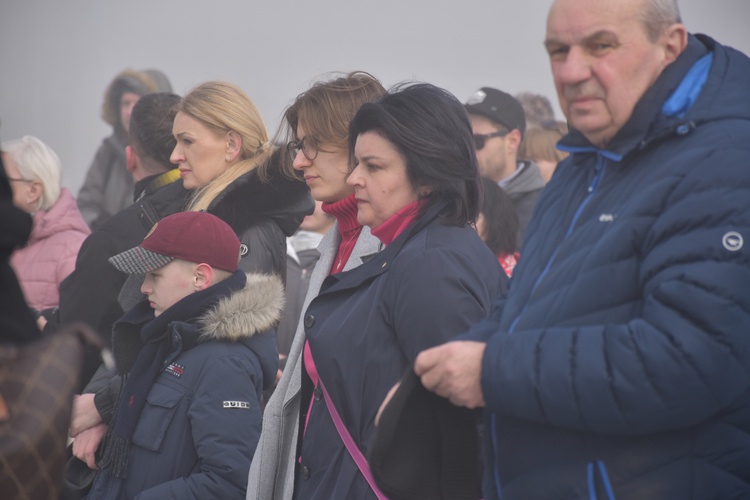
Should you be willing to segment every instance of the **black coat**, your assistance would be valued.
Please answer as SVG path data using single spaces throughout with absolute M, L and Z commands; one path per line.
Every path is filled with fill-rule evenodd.
M 462 333 L 489 313 L 494 297 L 503 292 L 507 279 L 496 258 L 472 228 L 445 225 L 438 221 L 435 206 L 370 260 L 355 269 L 329 276 L 317 296 L 304 313 L 305 330 L 318 372 L 351 436 L 365 456 L 375 430 L 374 417 L 386 394 L 422 350 L 445 342 Z M 374 494 L 344 447 L 317 387 L 306 433 L 302 441 L 300 469 L 295 490 L 299 498 L 374 498 Z M 302 407 L 307 410 L 309 400 L 303 397 Z
M 108 261 L 110 257 L 140 244 L 155 222 L 166 216 L 184 209 L 189 192 L 182 187 L 182 180 L 152 190 L 147 188 L 146 192 L 137 202 L 111 217 L 91 234 L 84 242 L 77 257 L 75 270 L 60 284 L 60 304 L 56 313 L 51 316 L 45 331 L 50 332 L 62 325 L 78 321 L 86 323 L 96 331 L 108 346 L 111 341 L 112 326 L 124 313 L 117 300 L 119 292 L 127 276 L 114 268 Z M 81 379 L 81 389 L 91 377 L 100 363 L 99 355 L 92 350 L 86 353 Z M 152 177 L 142 184 L 147 187 Z
M 267 169 L 268 179 L 262 179 L 258 168 L 239 177 L 211 202 L 208 211 L 220 218 L 232 227 L 240 239 L 242 255 L 240 262 L 240 268 L 247 273 L 273 273 L 285 278 L 286 272 L 286 237 L 291 236 L 298 228 L 305 216 L 314 212 L 314 203 L 306 184 L 298 180 L 285 177 L 275 168 Z M 281 154 L 280 150 L 274 154 Z

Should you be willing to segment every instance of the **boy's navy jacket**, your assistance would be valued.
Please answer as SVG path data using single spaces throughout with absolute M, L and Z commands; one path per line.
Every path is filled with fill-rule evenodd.
M 119 480 L 100 468 L 88 499 L 120 498 L 156 499 L 173 498 L 244 498 L 248 471 L 260 432 L 262 391 L 272 386 L 275 379 L 278 359 L 274 330 L 283 306 L 283 286 L 277 276 L 245 275 L 241 270 L 205 291 L 189 295 L 161 314 L 166 315 L 182 308 L 189 320 L 169 322 L 162 341 L 169 342 L 169 353 L 161 371 L 151 388 L 132 437 L 126 478 Z M 146 300 L 128 312 L 115 326 L 113 337 L 114 353 L 119 371 L 127 372 L 140 349 L 140 328 L 155 318 Z M 196 308 L 195 297 L 203 294 Z
M 572 155 L 561 163 L 537 204 L 506 301 L 496 304 L 495 319 L 476 326 L 466 338 L 488 338 L 482 369 L 486 440 L 484 498 L 523 499 L 599 498 L 624 500 L 750 498 L 750 59 L 702 35 L 690 36 L 688 47 L 641 98 L 631 118 L 603 151 L 595 148 L 575 130 L 560 142 Z

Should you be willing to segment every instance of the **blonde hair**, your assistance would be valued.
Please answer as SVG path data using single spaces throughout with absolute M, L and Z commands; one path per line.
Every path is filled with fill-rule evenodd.
M 544 121 L 541 126 L 529 128 L 526 132 L 519 153 L 520 158 L 528 160 L 546 160 L 558 163 L 569 155 L 555 148 L 555 144 L 567 133 L 568 128 L 566 122 L 554 121 Z
M 12 158 L 16 165 L 22 178 L 29 181 L 38 180 L 43 186 L 42 194 L 36 202 L 36 209 L 42 211 L 49 210 L 58 200 L 61 190 L 61 163 L 59 158 L 51 148 L 39 139 L 33 136 L 27 135 L 18 140 L 9 141 L 2 144 L 2 150 Z
M 209 81 L 194 88 L 177 104 L 177 111 L 184 113 L 220 135 L 233 131 L 241 137 L 241 147 L 238 160 L 217 177 L 204 186 L 196 190 L 189 205 L 188 210 L 196 211 L 208 209 L 212 201 L 239 177 L 259 167 L 263 167 L 276 148 L 270 145 L 266 127 L 255 105 L 240 87 L 230 83 L 218 81 Z

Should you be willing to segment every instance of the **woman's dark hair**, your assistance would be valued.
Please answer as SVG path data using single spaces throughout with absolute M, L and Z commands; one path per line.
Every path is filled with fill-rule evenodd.
M 486 244 L 495 255 L 515 253 L 518 249 L 519 222 L 514 206 L 508 194 L 495 182 L 486 178 L 481 178 L 482 198 L 481 213 L 484 217 L 484 226 L 485 230 L 484 239 Z
M 425 186 L 430 188 L 429 194 L 422 198 L 427 201 L 421 208 L 422 213 L 438 202 L 445 202 L 448 206 L 440 213 L 443 224 L 461 226 L 474 221 L 479 214 L 479 175 L 471 127 L 464 105 L 449 92 L 430 84 L 401 84 L 375 103 L 364 103 L 352 120 L 349 132 L 349 150 L 352 157 L 357 138 L 361 134 L 372 131 L 378 134 L 393 144 L 406 160 L 407 175 L 415 191 L 420 192 Z

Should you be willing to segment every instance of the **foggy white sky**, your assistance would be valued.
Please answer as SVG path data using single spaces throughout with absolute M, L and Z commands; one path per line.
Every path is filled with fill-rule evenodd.
M 158 68 L 168 75 L 176 93 L 183 94 L 196 84 L 213 79 L 223 79 L 240 85 L 257 104 L 272 136 L 285 106 L 323 73 L 361 69 L 376 75 L 386 86 L 414 78 L 447 88 L 463 101 L 479 86 L 493 86 L 513 93 L 528 91 L 544 94 L 556 102 L 545 52 L 542 47 L 547 9 L 552 0 L 366 0 L 214 0 L 207 2 L 168 0 L 0 0 L 0 139 L 9 140 L 31 133 L 49 144 L 63 160 L 63 183 L 76 194 L 98 145 L 112 131 L 99 117 L 105 87 L 120 70 Z M 691 32 L 703 32 L 750 54 L 750 0 L 680 0 L 683 20 Z

